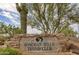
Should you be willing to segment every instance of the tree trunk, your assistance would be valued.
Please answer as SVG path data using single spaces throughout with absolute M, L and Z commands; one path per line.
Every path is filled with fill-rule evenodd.
M 27 15 L 23 13 L 20 14 L 21 19 L 20 19 L 21 21 L 21 25 L 22 33 L 25 34 L 27 33 Z

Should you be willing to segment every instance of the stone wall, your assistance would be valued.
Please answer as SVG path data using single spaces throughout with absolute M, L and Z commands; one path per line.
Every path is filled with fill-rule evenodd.
M 17 35 L 10 39 L 9 43 L 9 47 L 12 47 L 20 49 L 23 53 L 24 54 L 58 54 L 58 53 L 63 51 L 64 52 L 70 52 L 70 49 L 69 48 L 71 44 L 73 42 L 77 42 L 75 41 L 74 40 L 74 39 L 78 40 L 78 38 L 74 38 L 73 36 L 73 39 L 72 38 L 72 37 L 66 37 L 62 34 L 48 34 L 46 35 L 42 34 L 40 35 Z M 70 39 L 71 40 L 73 41 L 71 43 Z M 79 41 L 77 41 L 78 42 L 79 44 Z

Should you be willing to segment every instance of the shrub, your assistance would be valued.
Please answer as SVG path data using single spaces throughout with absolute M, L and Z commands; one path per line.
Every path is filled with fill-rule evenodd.
M 20 55 L 21 54 L 18 49 L 12 48 L 0 48 L 0 55 Z

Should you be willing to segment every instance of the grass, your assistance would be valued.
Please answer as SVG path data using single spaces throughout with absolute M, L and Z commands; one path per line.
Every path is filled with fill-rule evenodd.
M 12 48 L 0 48 L 0 55 L 21 55 L 20 51 L 18 49 Z

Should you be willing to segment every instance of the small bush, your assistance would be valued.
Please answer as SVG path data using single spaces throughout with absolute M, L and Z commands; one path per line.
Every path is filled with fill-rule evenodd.
M 20 55 L 21 53 L 20 54 L 19 50 L 12 48 L 0 48 L 0 55 Z

